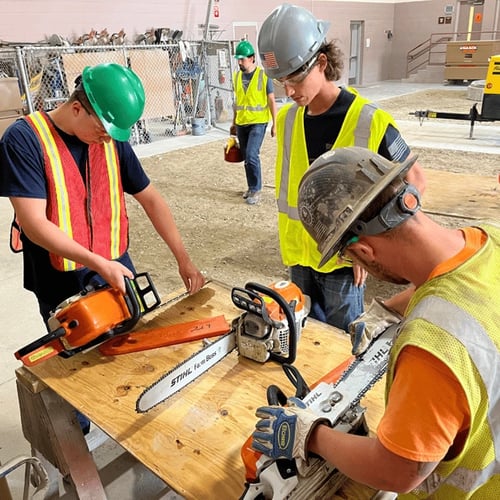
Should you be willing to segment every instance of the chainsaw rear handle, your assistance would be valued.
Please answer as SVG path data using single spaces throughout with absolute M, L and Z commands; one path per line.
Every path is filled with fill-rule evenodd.
M 280 363 L 287 363 L 291 364 L 296 360 L 297 342 L 297 338 L 295 316 L 295 300 L 288 304 L 281 295 L 274 290 L 254 282 L 248 282 L 244 288 L 233 287 L 231 295 L 234 304 L 242 309 L 252 313 L 259 314 L 267 324 L 277 328 L 281 327 L 281 323 L 271 319 L 267 312 L 262 295 L 266 295 L 272 299 L 278 304 L 285 314 L 288 323 L 289 333 L 289 347 L 288 356 L 283 356 L 270 352 L 270 359 L 274 360 Z

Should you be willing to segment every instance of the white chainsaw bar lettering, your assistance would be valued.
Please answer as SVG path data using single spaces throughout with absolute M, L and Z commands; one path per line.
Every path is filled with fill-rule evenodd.
M 142 392 L 136 403 L 136 411 L 140 413 L 146 412 L 160 403 L 164 401 L 188 385 L 210 368 L 220 361 L 236 347 L 235 332 L 230 332 L 217 340 L 210 343 L 205 347 L 175 367 Z
M 336 384 L 321 382 L 303 399 L 304 404 L 316 414 L 329 419 L 334 427 L 348 410 L 354 407 L 362 397 L 384 374 L 387 368 L 390 350 L 396 328 L 391 326 L 379 337 L 374 341 L 364 354 L 352 363 Z

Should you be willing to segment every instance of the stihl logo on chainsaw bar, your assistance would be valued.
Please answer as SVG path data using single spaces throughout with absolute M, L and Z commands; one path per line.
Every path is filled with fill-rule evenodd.
M 195 362 L 193 366 L 188 368 L 171 380 L 170 388 L 173 387 L 182 380 L 193 375 L 193 373 L 203 368 L 205 364 L 209 362 L 217 353 L 213 352 L 211 353 L 207 353 L 206 357 L 199 362 Z
M 307 401 L 305 401 L 305 403 L 308 407 L 310 405 L 323 395 L 322 394 L 318 392 L 314 392 L 314 393 L 308 395 Z

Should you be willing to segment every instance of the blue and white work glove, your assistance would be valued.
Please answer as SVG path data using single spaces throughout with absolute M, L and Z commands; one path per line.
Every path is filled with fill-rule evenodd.
M 367 310 L 357 318 L 349 324 L 349 333 L 351 338 L 352 348 L 352 354 L 358 356 L 364 353 L 370 344 L 372 340 L 376 338 L 384 332 L 391 325 L 399 323 L 403 318 L 400 314 L 393 310 L 387 308 L 379 298 L 374 298 Z
M 328 419 L 319 417 L 311 411 L 307 409 L 302 401 L 296 398 L 289 398 L 288 402 L 289 406 L 266 406 L 256 409 L 256 416 L 261 419 L 257 423 L 252 436 L 252 448 L 257 451 L 274 459 L 285 458 L 289 459 L 300 458 L 307 462 L 307 444 L 312 431 L 318 425 L 322 423 L 330 425 Z

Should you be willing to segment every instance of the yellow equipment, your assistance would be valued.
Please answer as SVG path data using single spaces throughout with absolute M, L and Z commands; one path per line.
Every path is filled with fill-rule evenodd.
M 481 114 L 483 118 L 493 120 L 500 120 L 500 55 L 496 55 L 491 57 L 489 64 L 484 90 L 483 97 Z
M 470 121 L 470 129 L 469 138 L 472 138 L 474 126 L 475 122 L 488 122 L 500 120 L 500 55 L 495 55 L 490 57 L 484 89 L 481 110 L 481 114 L 477 109 L 477 102 L 472 106 L 468 114 L 443 112 L 437 112 L 429 110 L 420 110 L 410 114 L 419 118 L 421 122 L 426 118 L 438 118 L 447 119 L 466 120 Z

